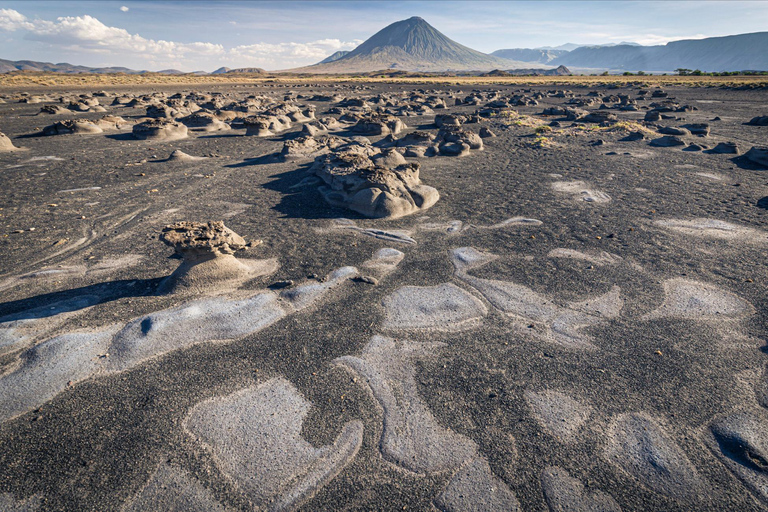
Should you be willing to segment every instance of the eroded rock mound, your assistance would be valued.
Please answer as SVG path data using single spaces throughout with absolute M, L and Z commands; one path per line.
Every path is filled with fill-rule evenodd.
M 162 282 L 159 289 L 161 293 L 188 291 L 200 292 L 218 289 L 232 281 L 246 279 L 251 272 L 249 267 L 234 257 L 234 253 L 246 246 L 245 240 L 224 225 L 222 221 L 202 223 L 185 221 L 166 226 L 163 230 L 161 240 L 173 248 L 184 259 L 177 270 Z
M 230 126 L 218 119 L 217 117 L 210 113 L 204 112 L 196 112 L 178 120 L 190 129 L 188 130 L 196 131 L 209 132 L 229 130 Z
M 408 127 L 399 119 L 390 115 L 371 115 L 363 118 L 358 121 L 356 125 L 352 127 L 352 131 L 365 135 L 387 135 L 391 134 L 396 135 Z
M 746 158 L 752 162 L 761 166 L 768 168 L 768 146 L 755 146 L 750 149 L 745 155 Z
M 48 126 L 43 129 L 43 134 L 48 136 L 52 135 L 71 134 L 96 134 L 104 132 L 100 127 L 90 121 L 80 120 L 66 120 L 64 121 L 57 122 L 52 125 Z
M 13 151 L 20 149 L 14 146 L 10 138 L 1 132 L 0 133 L 0 152 L 4 152 Z
M 137 124 L 133 128 L 133 136 L 140 140 L 146 140 L 165 141 L 182 139 L 187 137 L 187 127 L 181 123 L 168 119 L 159 118 L 157 119 L 149 119 Z
M 350 144 L 334 153 L 317 157 L 312 168 L 313 172 L 326 183 L 319 189 L 327 202 L 334 206 L 345 207 L 368 217 L 383 218 L 397 218 L 429 208 L 438 201 L 439 195 L 436 189 L 422 184 L 419 178 L 419 165 L 415 163 L 401 163 L 402 156 L 397 157 L 390 153 L 382 154 L 381 150 L 370 145 L 362 144 Z M 393 164 L 397 165 L 389 168 Z

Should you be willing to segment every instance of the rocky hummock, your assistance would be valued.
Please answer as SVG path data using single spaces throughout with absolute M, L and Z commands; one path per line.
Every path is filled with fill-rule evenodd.
M 351 143 L 335 152 L 317 157 L 311 170 L 326 183 L 318 189 L 330 205 L 347 208 L 368 217 L 381 218 L 395 218 L 408 215 L 427 209 L 436 203 L 439 198 L 439 194 L 436 189 L 422 184 L 419 178 L 419 164 L 406 162 L 404 157 L 395 149 L 383 150 L 367 144 Z
M 755 146 L 750 149 L 744 156 L 749 160 L 754 163 L 764 167 L 768 168 L 768 146 Z
M 246 279 L 252 271 L 249 267 L 234 257 L 235 252 L 246 247 L 245 240 L 224 225 L 223 220 L 205 223 L 184 221 L 166 226 L 162 231 L 161 240 L 175 249 L 176 253 L 181 256 L 183 260 L 180 266 L 160 284 L 158 291 L 162 293 L 172 293 L 183 292 L 200 293 L 214 291 L 225 286 L 229 281 Z
M 1 132 L 0 133 L 0 152 L 14 151 L 20 149 L 14 146 L 10 138 Z
M 133 126 L 133 136 L 138 139 L 143 140 L 153 140 L 157 141 L 182 139 L 187 137 L 187 127 L 183 124 L 169 119 L 159 118 L 157 119 L 148 119 Z
M 65 120 L 53 124 L 44 128 L 42 133 L 45 135 L 78 134 L 96 134 L 104 132 L 101 128 L 92 122 L 83 120 Z

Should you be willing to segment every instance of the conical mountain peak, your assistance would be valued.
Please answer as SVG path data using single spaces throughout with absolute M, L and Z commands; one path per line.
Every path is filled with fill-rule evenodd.
M 446 36 L 420 17 L 416 16 L 393 23 L 378 32 L 346 55 L 338 59 L 301 69 L 311 72 L 330 73 L 366 72 L 387 69 L 396 69 L 412 71 L 443 71 L 507 69 L 521 67 L 520 63 L 485 54 L 459 44 Z

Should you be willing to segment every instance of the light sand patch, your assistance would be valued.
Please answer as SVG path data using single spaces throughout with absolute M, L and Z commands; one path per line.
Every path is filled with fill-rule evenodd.
M 509 281 L 478 278 L 468 274 L 467 270 L 491 261 L 491 257 L 469 247 L 453 249 L 451 256 L 456 270 L 457 277 L 476 289 L 496 308 L 510 317 L 517 328 L 534 336 L 571 348 L 594 349 L 592 337 L 582 332 L 584 328 L 603 324 L 605 320 L 617 317 L 623 305 L 618 286 L 614 286 L 610 291 L 603 295 L 562 306 L 525 286 Z
M 382 301 L 385 310 L 384 329 L 405 330 L 459 331 L 478 327 L 483 319 L 487 314 L 487 309 L 482 302 L 466 291 L 450 283 L 445 283 L 435 286 L 407 286 L 401 287 Z
M 394 271 L 406 255 L 402 252 L 393 248 L 383 248 L 376 251 L 371 258 L 365 261 L 361 266 L 361 268 L 369 270 L 375 273 L 380 278 L 385 276 Z
M 504 483 L 492 474 L 486 460 L 478 454 L 477 445 L 468 438 L 440 425 L 418 394 L 414 362 L 415 358 L 431 356 L 443 343 L 417 343 L 406 340 L 397 340 L 375 335 L 364 348 L 360 356 L 344 356 L 333 361 L 360 376 L 381 408 L 383 419 L 383 428 L 379 448 L 385 459 L 413 473 L 426 474 L 456 471 L 444 490 L 435 500 L 440 509 L 454 511 L 499 510 L 518 510 L 517 500 Z
M 35 346 L 23 353 L 19 366 L 15 370 L 0 377 L 0 423 L 29 411 L 46 402 L 66 389 L 68 384 L 86 379 L 103 368 L 105 362 L 102 356 L 106 354 L 112 336 L 117 329 L 114 327 L 98 333 L 75 333 L 58 336 Z
M 382 409 L 384 426 L 380 443 L 380 448 L 385 459 L 414 473 L 430 473 L 456 469 L 466 461 L 477 457 L 477 447 L 471 440 L 439 425 L 427 406 L 419 396 L 415 378 L 414 358 L 432 355 L 435 349 L 444 345 L 440 343 L 418 343 L 405 340 L 396 340 L 381 336 L 374 336 L 364 348 L 360 356 L 346 356 L 336 359 L 335 363 L 345 366 L 361 377 Z
M 493 474 L 487 461 L 482 458 L 476 458 L 466 464 L 456 472 L 440 495 L 436 498 L 435 503 L 440 509 L 449 512 L 489 512 L 504 511 L 511 512 L 521 510 L 518 500 L 505 483 Z
M 469 270 L 483 265 L 498 258 L 498 256 L 488 253 L 481 252 L 472 247 L 462 247 L 450 251 L 449 254 L 455 269 L 456 273 L 463 273 Z
M 679 318 L 703 320 L 722 320 L 739 319 L 754 313 L 754 308 L 748 303 L 734 294 L 707 283 L 680 278 L 674 278 L 664 282 L 665 300 L 659 308 L 643 317 L 644 320 L 660 318 Z
M 284 291 L 279 297 L 271 291 L 263 291 L 242 299 L 215 297 L 196 300 L 134 319 L 123 326 L 111 326 L 99 332 L 69 334 L 50 339 L 22 353 L 17 369 L 0 376 L 0 423 L 40 406 L 65 389 L 96 374 L 111 374 L 127 370 L 147 360 L 202 343 L 231 341 L 260 331 L 288 315 L 315 305 L 330 291 L 358 273 L 354 267 L 342 267 L 329 275 L 325 282 L 308 284 Z
M 421 223 L 414 226 L 420 231 L 434 232 L 438 231 L 450 235 L 460 233 L 464 228 L 464 224 L 459 220 L 452 220 L 445 222 Z
M 714 173 L 701 172 L 697 172 L 696 175 L 699 176 L 713 180 L 718 181 L 722 181 L 725 179 L 722 175 Z
M 534 392 L 528 389 L 524 395 L 538 422 L 545 430 L 566 443 L 575 443 L 578 432 L 585 423 L 592 412 L 592 407 L 583 405 L 566 394 L 555 391 Z
M 132 502 L 125 507 L 124 512 L 139 512 L 154 511 L 175 512 L 224 512 L 228 509 L 223 506 L 213 497 L 212 493 L 185 472 L 177 468 L 165 464 L 161 464 L 145 486 Z
M 611 425 L 607 436 L 608 442 L 604 454 L 607 461 L 615 465 L 651 489 L 674 499 L 685 501 L 695 497 L 705 495 L 707 486 L 683 451 L 655 420 L 643 413 L 633 413 L 619 415 Z
M 556 248 L 548 253 L 548 257 L 553 258 L 566 258 L 586 261 L 598 266 L 613 265 L 621 263 L 624 260 L 619 256 L 603 251 L 594 251 L 584 252 L 572 249 L 562 248 Z
M 713 452 L 727 468 L 735 474 L 755 495 L 760 500 L 768 504 L 768 453 L 768 419 L 764 410 L 742 411 L 714 420 L 703 437 Z
M 537 226 L 543 224 L 540 220 L 536 219 L 529 218 L 523 217 L 512 217 L 495 224 L 487 226 L 475 226 L 481 229 L 500 229 L 515 226 Z
M 299 311 L 309 307 L 317 303 L 332 289 L 348 281 L 359 273 L 355 267 L 347 266 L 335 270 L 328 275 L 323 282 L 307 284 L 283 291 L 280 295 L 281 299 L 286 302 L 289 307 L 289 312 Z
M 70 189 L 66 189 L 58 191 L 57 193 L 72 193 L 90 191 L 94 191 L 101 190 L 102 187 L 98 186 L 94 186 L 90 187 L 87 187 Z
M 551 512 L 620 512 L 621 508 L 618 504 L 610 495 L 598 490 L 587 490 L 579 480 L 571 477 L 564 469 L 554 466 L 549 466 L 542 471 L 541 482 L 547 504 Z
M 208 298 L 194 301 L 169 309 L 156 312 L 136 319 L 127 324 L 113 339 L 109 348 L 108 369 L 113 372 L 125 370 L 146 360 L 178 349 L 187 348 L 199 343 L 221 340 L 231 340 L 251 334 L 273 324 L 286 315 L 275 294 L 270 292 L 263 292 L 246 299 L 230 300 L 223 297 Z
M 569 195 L 573 200 L 599 204 L 607 203 L 611 201 L 611 197 L 607 194 L 598 190 L 590 188 L 586 182 L 582 181 L 573 181 L 571 182 L 559 181 L 551 184 L 552 189 L 556 192 Z
M 98 303 L 100 298 L 93 295 L 85 295 L 59 301 L 45 306 L 34 308 L 0 318 L 0 355 L 17 349 L 54 330 L 75 314 Z
M 701 218 L 687 220 L 683 219 L 672 219 L 658 220 L 653 222 L 654 225 L 681 234 L 697 237 L 732 241 L 741 241 L 747 244 L 765 244 L 768 239 L 768 234 L 764 231 L 749 227 L 741 226 L 721 220 Z
M 232 394 L 207 400 L 193 407 L 184 423 L 185 430 L 210 450 L 222 472 L 230 476 L 247 494 L 259 509 L 278 510 L 293 510 L 310 498 L 321 488 L 335 477 L 357 454 L 363 440 L 363 424 L 359 420 L 346 423 L 333 444 L 316 448 L 301 438 L 302 424 L 311 406 L 288 381 L 282 378 L 275 378 L 256 386 L 247 388 Z
M 40 509 L 40 500 L 39 496 L 33 496 L 25 500 L 15 500 L 13 496 L 9 493 L 2 493 L 0 496 L 0 510 L 7 512 L 34 512 Z

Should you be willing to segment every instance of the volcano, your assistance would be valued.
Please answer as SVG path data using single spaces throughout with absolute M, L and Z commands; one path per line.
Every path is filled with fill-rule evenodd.
M 330 62 L 324 61 L 315 65 L 293 70 L 297 72 L 318 73 L 344 73 L 367 72 L 388 69 L 437 72 L 444 71 L 488 71 L 494 69 L 530 68 L 530 63 L 524 63 L 485 54 L 462 45 L 450 39 L 419 17 L 413 17 L 406 20 L 396 22 L 384 28 L 353 50 L 342 57 Z

